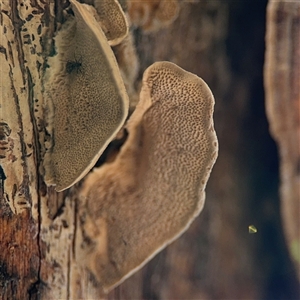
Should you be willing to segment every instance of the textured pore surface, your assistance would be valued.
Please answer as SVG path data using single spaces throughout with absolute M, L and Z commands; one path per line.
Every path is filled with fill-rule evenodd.
M 87 177 L 82 193 L 87 199 L 88 210 L 92 220 L 96 223 L 100 220 L 106 224 L 105 239 L 99 238 L 98 245 L 100 250 L 94 249 L 94 255 L 90 255 L 88 265 L 103 285 L 105 289 L 109 289 L 146 263 L 151 257 L 183 232 L 202 209 L 205 195 L 204 190 L 210 173 L 217 156 L 218 146 L 212 118 L 214 99 L 207 85 L 198 77 L 181 69 L 172 63 L 160 62 L 150 66 L 144 74 L 143 85 L 139 103 L 128 124 L 129 136 L 118 157 L 112 164 L 108 164 L 96 170 Z M 103 245 L 107 245 L 107 249 L 103 251 Z
M 127 114 L 128 104 L 127 95 L 113 54 L 102 31 L 90 12 L 86 8 L 85 6 L 74 1 L 72 7 L 75 14 L 76 26 L 68 27 L 60 33 L 56 40 L 61 61 L 63 68 L 50 78 L 50 88 L 48 94 L 53 102 L 54 110 L 54 141 L 53 152 L 51 156 L 51 167 L 54 173 L 54 182 L 58 191 L 65 189 L 84 176 L 89 170 L 123 123 Z M 69 67 L 73 64 L 73 69 Z
M 117 0 L 95 0 L 95 7 L 99 16 L 101 24 L 102 29 L 104 32 L 111 45 L 115 45 L 119 43 L 124 39 L 128 32 L 128 26 L 126 18 L 124 13 L 120 5 Z

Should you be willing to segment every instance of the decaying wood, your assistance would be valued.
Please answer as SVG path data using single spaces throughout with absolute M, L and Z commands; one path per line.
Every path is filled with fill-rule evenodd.
M 38 209 L 38 169 L 36 153 L 36 144 L 35 131 L 37 124 L 33 116 L 36 109 L 37 115 L 41 112 L 41 107 L 38 101 L 40 91 L 34 92 L 33 82 L 39 83 L 39 73 L 37 67 L 43 59 L 36 54 L 42 52 L 42 47 L 24 27 L 24 17 L 28 17 L 25 6 L 19 7 L 15 1 L 11 2 L 5 1 L 1 4 L 1 51 L 0 55 L 1 65 L 1 100 L 0 104 L 1 110 L 1 166 L 2 180 L 0 230 L 0 268 L 1 272 L 0 295 L 3 299 L 19 299 L 28 297 L 28 293 L 33 293 L 39 280 L 40 259 Z M 40 22 L 40 17 L 31 15 L 36 33 Z M 39 12 L 39 6 L 34 9 Z
M 281 183 L 280 190 L 282 215 L 284 228 L 287 242 L 290 253 L 297 268 L 298 277 L 300 281 L 300 2 L 296 1 L 289 2 L 283 1 L 270 1 L 268 8 L 267 22 L 266 51 L 265 76 L 266 102 L 266 107 L 272 135 L 278 144 L 280 155 L 280 165 Z
M 1 43 L 0 47 L 1 63 L 1 118 L 0 131 L 1 153 L 1 177 L 0 258 L 0 299 L 36 299 L 41 297 L 45 299 L 55 299 L 98 298 L 102 295 L 100 290 L 94 288 L 88 275 L 84 270 L 77 270 L 73 251 L 76 228 L 76 202 L 71 193 L 56 193 L 53 188 L 47 188 L 42 180 L 42 158 L 48 137 L 44 121 L 44 110 L 42 92 L 44 71 L 47 66 L 47 57 L 53 50 L 51 42 L 56 27 L 62 20 L 62 5 L 56 5 L 54 13 L 54 4 L 41 2 L 2 1 L 1 6 Z

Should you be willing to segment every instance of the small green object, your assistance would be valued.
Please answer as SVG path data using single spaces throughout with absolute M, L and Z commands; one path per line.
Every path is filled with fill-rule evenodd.
M 249 234 L 252 234 L 257 233 L 257 228 L 253 225 L 249 225 L 248 230 L 249 230 Z
M 300 240 L 295 239 L 291 244 L 290 246 L 290 250 L 293 258 L 295 260 L 299 263 L 300 263 Z

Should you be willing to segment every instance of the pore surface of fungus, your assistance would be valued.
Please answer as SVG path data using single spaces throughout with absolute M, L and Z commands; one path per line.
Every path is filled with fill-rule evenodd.
M 51 112 L 48 117 L 49 129 L 53 139 L 50 149 L 46 154 L 44 161 L 46 174 L 45 179 L 48 184 L 55 184 L 57 192 L 68 188 L 84 176 L 94 164 L 114 136 L 118 132 L 125 120 L 128 109 L 128 97 L 114 55 L 100 26 L 95 19 L 92 7 L 75 1 L 71 1 L 75 17 L 68 20 L 55 39 L 58 55 L 49 59 L 50 68 L 45 78 L 45 94 L 47 110 Z
M 117 0 L 94 0 L 94 5 L 97 11 L 99 17 L 99 21 L 102 29 L 106 36 L 110 45 L 113 46 L 118 44 L 125 38 L 128 33 L 128 23 L 125 15 L 121 7 L 121 6 Z
M 106 164 L 90 173 L 84 181 L 80 195 L 87 210 L 84 227 L 85 233 L 93 243 L 86 246 L 86 252 L 82 252 L 84 247 L 77 248 L 85 264 L 93 273 L 107 292 L 141 267 L 159 251 L 185 231 L 204 206 L 205 187 L 218 153 L 218 144 L 213 124 L 214 97 L 204 81 L 195 75 L 187 72 L 172 63 L 166 62 L 158 62 L 149 67 L 144 73 L 140 101 L 127 124 L 128 136 L 116 159 L 111 163 Z

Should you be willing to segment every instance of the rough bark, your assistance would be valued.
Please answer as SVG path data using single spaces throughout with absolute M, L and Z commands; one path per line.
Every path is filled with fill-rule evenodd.
M 47 58 L 53 50 L 52 39 L 55 29 L 59 27 L 62 20 L 62 3 L 9 1 L 3 1 L 1 5 L 1 54 L 1 127 L 0 131 L 1 143 L 1 173 L 0 264 L 0 291 L 1 299 L 57 299 L 98 298 L 102 295 L 100 289 L 95 289 L 89 276 L 84 270 L 78 270 L 74 250 L 76 227 L 76 192 L 56 193 L 53 188 L 47 188 L 43 180 L 43 171 L 42 160 L 47 139 L 47 132 L 45 128 L 44 108 L 42 92 L 43 86 L 43 74 L 47 65 Z
M 262 66 L 263 68 L 266 0 L 256 4 L 246 1 L 221 1 L 182 2 L 178 19 L 170 26 L 156 33 L 146 34 L 139 29 L 135 29 L 135 39 L 140 62 L 140 74 L 153 62 L 167 59 L 200 76 L 209 84 L 216 98 L 215 122 L 220 144 L 220 155 L 208 186 L 206 203 L 204 211 L 183 236 L 154 258 L 151 262 L 105 297 L 89 272 L 77 264 L 74 247 L 80 226 L 76 188 L 58 194 L 43 183 L 41 159 L 47 134 L 43 122 L 43 108 L 41 91 L 43 69 L 47 67 L 46 58 L 53 51 L 51 41 L 54 32 L 62 20 L 62 8 L 60 3 L 51 4 L 37 1 L 26 4 L 5 1 L 1 3 L 1 42 L 0 46 L 2 87 L 0 131 L 0 197 L 0 296 L 4 299 L 223 299 L 293 299 L 298 295 L 296 276 L 284 242 L 279 210 L 277 156 L 276 147 L 269 135 L 264 109 Z M 252 223 L 259 229 L 257 234 L 249 235 L 248 228 Z
M 37 52 L 42 52 L 39 44 L 36 49 L 31 36 L 25 29 L 23 15 L 25 7 L 20 8 L 15 1 L 9 2 L 1 2 L 1 112 L 1 196 L 0 240 L 1 282 L 0 296 L 4 299 L 16 299 L 27 298 L 29 293 L 34 290 L 34 286 L 39 280 L 40 257 L 41 253 L 38 240 L 39 236 L 38 211 L 38 162 L 36 154 L 36 145 L 35 130 L 37 125 L 33 117 L 34 110 L 39 110 L 38 95 L 33 93 L 33 82 L 38 76 L 38 71 L 34 63 L 38 63 Z

